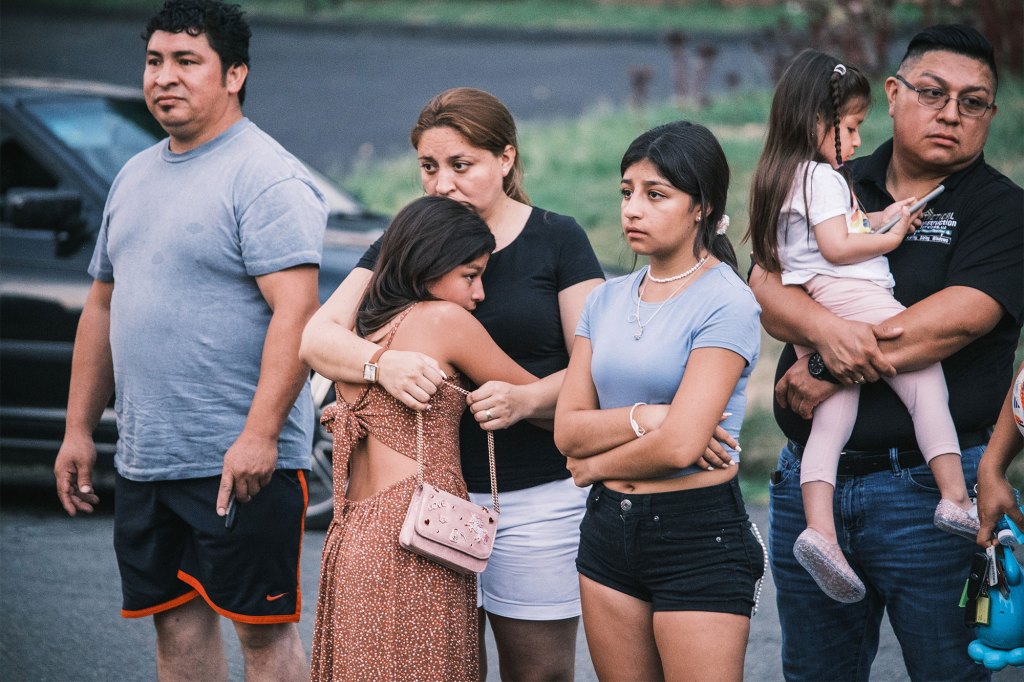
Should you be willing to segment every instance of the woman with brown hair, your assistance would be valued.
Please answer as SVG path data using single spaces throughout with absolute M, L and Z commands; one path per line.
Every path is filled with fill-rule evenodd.
M 472 88 L 455 88 L 439 94 L 424 107 L 410 136 L 419 159 L 422 186 L 427 194 L 447 197 L 471 208 L 487 223 L 497 243 L 482 279 L 488 296 L 473 313 L 501 349 L 540 380 L 525 386 L 490 380 L 470 392 L 460 431 L 462 468 L 472 498 L 486 503 L 489 488 L 484 430 L 496 431 L 497 476 L 503 511 L 493 554 L 480 580 L 481 625 L 486 611 L 497 642 L 503 679 L 573 679 L 580 602 L 575 560 L 587 492 L 574 486 L 549 429 L 574 337 L 575 327 L 586 296 L 602 279 L 602 270 L 582 229 L 573 219 L 531 206 L 522 186 L 523 174 L 514 121 L 506 107 L 491 94 Z M 376 383 L 407 406 L 422 411 L 446 377 L 436 359 L 415 351 L 389 350 L 377 356 L 382 347 L 353 333 L 356 309 L 377 260 L 379 242 L 369 252 L 306 327 L 300 354 L 316 371 L 333 380 Z

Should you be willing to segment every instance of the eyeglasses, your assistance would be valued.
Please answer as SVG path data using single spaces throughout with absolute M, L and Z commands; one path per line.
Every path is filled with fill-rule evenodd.
M 897 74 L 895 78 L 918 95 L 918 102 L 925 107 L 936 110 L 944 109 L 951 98 L 956 101 L 958 112 L 962 115 L 968 117 L 980 117 L 996 105 L 974 96 L 967 96 L 959 98 L 954 98 L 939 88 L 918 88 L 912 85 L 901 76 Z

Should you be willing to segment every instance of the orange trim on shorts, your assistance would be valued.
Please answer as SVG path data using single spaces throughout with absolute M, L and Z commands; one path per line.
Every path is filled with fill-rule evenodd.
M 251 624 L 270 624 L 296 622 L 300 620 L 302 598 L 300 577 L 301 571 L 301 555 L 305 521 L 305 513 L 308 506 L 308 487 L 303 470 L 296 470 L 297 475 L 303 494 L 303 508 L 298 556 L 297 561 L 296 584 L 296 608 L 293 614 L 288 614 L 265 616 L 254 616 L 235 613 L 222 608 L 213 603 L 199 580 L 181 570 L 177 572 L 177 577 L 194 588 L 196 592 L 189 594 L 189 599 L 201 595 L 210 607 L 219 614 L 231 620 Z
M 308 501 L 309 497 L 307 481 L 303 470 L 295 470 L 301 487 L 303 495 L 303 509 L 301 519 L 300 539 L 298 557 L 296 569 L 296 580 L 297 592 L 296 613 L 301 613 L 301 567 L 302 545 L 304 537 L 306 512 L 308 508 Z
M 254 616 L 235 613 L 222 608 L 213 603 L 200 582 L 194 577 L 179 569 L 177 577 L 194 588 L 198 594 L 202 596 L 210 608 L 222 616 L 234 621 L 251 624 L 269 624 L 295 622 L 299 622 L 300 602 L 297 594 L 297 607 L 295 612 L 291 614 L 264 616 Z
M 186 603 L 199 596 L 198 592 L 194 590 L 169 601 L 149 608 L 138 610 L 121 610 L 121 616 L 125 618 L 138 618 L 150 616 L 161 612 L 166 611 Z

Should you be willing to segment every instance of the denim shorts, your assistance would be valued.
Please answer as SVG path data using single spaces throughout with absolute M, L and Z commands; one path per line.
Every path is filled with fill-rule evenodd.
M 577 568 L 580 574 L 603 585 L 651 604 L 653 611 L 696 611 L 730 613 L 749 617 L 754 606 L 755 583 L 764 575 L 765 552 L 751 529 L 738 484 L 735 479 L 729 483 L 691 490 L 641 495 L 618 493 L 595 483 L 588 499 L 587 510 L 582 523 Z

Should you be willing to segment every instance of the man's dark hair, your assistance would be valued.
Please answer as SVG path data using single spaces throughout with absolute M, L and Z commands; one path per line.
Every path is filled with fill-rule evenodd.
M 915 35 L 908 45 L 906 53 L 901 61 L 901 65 L 909 59 L 916 58 L 930 51 L 946 51 L 976 59 L 987 65 L 990 69 L 993 77 L 994 85 L 998 85 L 998 77 L 994 54 L 994 48 L 985 36 L 972 27 L 958 24 L 943 24 L 929 27 Z
M 174 33 L 185 32 L 192 36 L 205 34 L 210 45 L 220 58 L 224 75 L 230 67 L 241 65 L 249 66 L 249 43 L 251 32 L 239 6 L 235 4 L 228 4 L 215 0 L 166 0 L 162 8 L 148 23 L 142 37 L 147 43 L 155 31 Z M 240 105 L 244 103 L 246 83 L 244 83 L 238 95 Z

